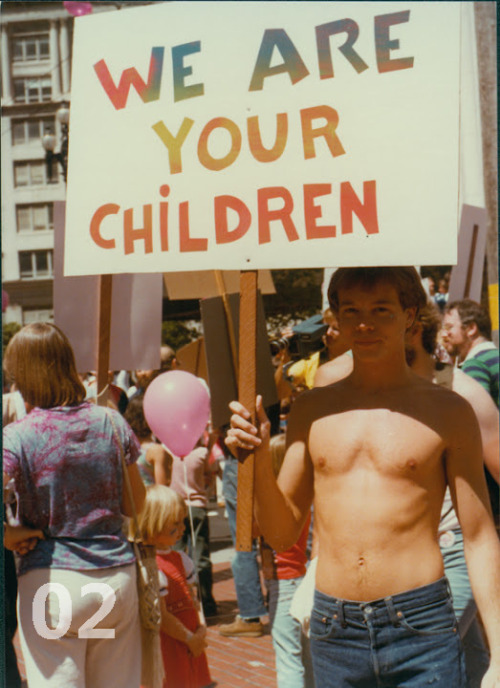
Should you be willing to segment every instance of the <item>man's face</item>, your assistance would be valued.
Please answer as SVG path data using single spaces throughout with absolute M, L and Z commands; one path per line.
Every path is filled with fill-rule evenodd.
M 339 300 L 338 319 L 341 333 L 349 343 L 355 355 L 359 357 L 377 359 L 390 353 L 404 351 L 406 331 L 413 321 L 415 314 L 415 309 L 403 309 L 401 305 L 397 291 L 393 286 L 383 281 L 368 290 L 361 287 L 354 287 L 348 290 L 339 289 Z
M 471 342 L 467 334 L 466 329 L 463 325 L 458 312 L 455 308 L 449 312 L 445 313 L 443 321 L 443 327 L 441 331 L 441 335 L 443 346 L 450 355 L 455 357 L 458 356 L 459 360 L 463 360 L 466 356 L 471 346 Z
M 137 386 L 141 389 L 146 389 L 146 388 L 153 378 L 156 371 L 152 370 L 135 370 L 135 375 L 137 382 Z
M 333 313 L 324 317 L 325 324 L 328 324 L 328 329 L 324 337 L 325 344 L 328 351 L 329 358 L 332 359 L 336 357 L 345 351 L 345 346 L 339 328 L 337 317 Z

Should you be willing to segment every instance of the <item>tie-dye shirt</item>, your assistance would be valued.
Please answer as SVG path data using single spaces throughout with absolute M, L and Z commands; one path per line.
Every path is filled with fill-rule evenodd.
M 21 558 L 19 576 L 34 568 L 55 568 L 81 570 L 127 565 L 134 561 L 133 551 L 122 531 L 123 519 L 121 508 L 123 474 L 119 447 L 110 419 L 112 414 L 123 448 L 127 465 L 136 462 L 141 449 L 131 429 L 118 412 L 85 402 L 78 406 L 43 409 L 36 408 L 23 419 L 5 427 L 3 433 L 3 472 L 13 480 L 18 504 L 18 522 L 45 531 L 47 539 L 39 541 L 34 550 Z

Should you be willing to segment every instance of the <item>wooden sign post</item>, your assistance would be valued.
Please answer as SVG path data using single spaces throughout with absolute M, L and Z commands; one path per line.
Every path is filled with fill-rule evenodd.
M 252 422 L 255 422 L 256 372 L 256 341 L 257 319 L 257 271 L 242 271 L 240 281 L 240 315 L 239 338 L 239 373 L 238 378 L 239 400 L 252 414 Z M 254 476 L 255 456 L 251 452 L 238 467 L 236 526 L 236 550 L 241 551 L 251 551 L 252 547 Z
M 97 403 L 102 406 L 107 406 L 108 392 L 107 388 L 109 371 L 110 347 L 111 315 L 112 281 L 112 275 L 108 274 L 99 276 L 98 297 L 98 336 L 97 341 L 98 345 L 97 358 Z

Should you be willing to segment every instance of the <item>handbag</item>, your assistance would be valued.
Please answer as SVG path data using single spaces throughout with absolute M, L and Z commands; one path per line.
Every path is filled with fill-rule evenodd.
M 156 550 L 154 546 L 144 544 L 140 539 L 137 515 L 123 448 L 112 414 L 108 412 L 114 434 L 119 446 L 123 476 L 128 494 L 132 510 L 132 520 L 134 524 L 134 536 L 132 540 L 132 544 L 136 560 L 136 574 L 141 630 L 142 658 L 141 683 L 142 688 L 161 688 L 163 684 L 164 671 L 159 632 L 161 624 L 161 611 L 159 577 L 156 559 Z
M 156 550 L 154 546 L 149 546 L 135 540 L 132 542 L 136 560 L 137 585 L 139 602 L 139 611 L 142 627 L 151 631 L 159 631 L 161 623 L 161 610 L 160 603 L 158 569 L 156 562 Z

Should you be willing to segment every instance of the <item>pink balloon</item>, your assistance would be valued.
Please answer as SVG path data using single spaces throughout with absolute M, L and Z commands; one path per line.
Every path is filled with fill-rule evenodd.
M 63 1 L 63 5 L 68 12 L 72 15 L 77 17 L 92 13 L 93 9 L 91 2 L 81 2 L 73 0 L 69 0 L 64 2 Z
M 147 421 L 154 435 L 161 440 L 163 444 L 177 456 L 185 456 L 193 449 L 200 438 L 207 424 L 210 414 L 210 399 L 208 389 L 200 379 L 188 372 L 176 370 L 163 373 L 153 380 L 147 388 L 144 398 L 144 413 Z

